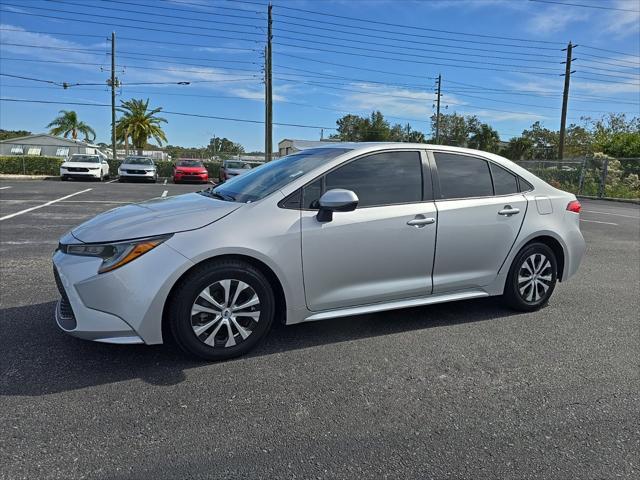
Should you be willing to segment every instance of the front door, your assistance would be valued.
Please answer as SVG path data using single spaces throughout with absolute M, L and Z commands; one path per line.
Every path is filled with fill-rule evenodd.
M 481 287 L 493 282 L 516 239 L 527 211 L 527 200 L 519 191 L 517 177 L 503 168 L 480 158 L 459 154 L 434 152 L 440 190 L 437 202 L 438 216 L 437 251 L 433 274 L 433 293 Z
M 390 151 L 365 156 L 349 162 L 330 172 L 304 189 L 302 220 L 302 250 L 305 293 L 308 308 L 313 311 L 332 309 L 428 295 L 432 288 L 431 276 L 434 252 L 437 214 L 431 197 L 430 180 L 423 183 L 423 176 L 430 175 L 423 165 L 423 153 L 416 151 Z M 360 199 L 356 211 L 334 213 L 332 222 L 320 223 L 316 218 L 317 200 L 322 193 L 333 188 L 352 189 Z

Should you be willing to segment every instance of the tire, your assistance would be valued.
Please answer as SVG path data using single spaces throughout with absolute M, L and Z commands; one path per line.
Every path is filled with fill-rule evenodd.
M 63 181 L 67 181 L 68 179 L 68 177 L 63 175 L 63 176 L 60 177 L 60 180 Z
M 121 177 L 119 177 L 118 180 L 119 183 L 123 183 L 127 180 L 125 178 Z
M 269 282 L 262 272 L 253 266 L 244 262 L 233 260 L 224 260 L 214 263 L 208 263 L 196 269 L 181 281 L 169 300 L 167 317 L 172 335 L 179 347 L 188 354 L 210 361 L 218 361 L 230 359 L 245 354 L 253 348 L 265 337 L 271 326 L 275 315 L 275 297 Z M 192 315 L 194 309 L 201 309 L 198 313 Z M 225 290 L 229 300 L 225 303 Z M 199 326 L 201 330 L 196 333 Z
M 548 303 L 557 282 L 557 262 L 554 252 L 546 245 L 542 243 L 532 243 L 524 247 L 515 258 L 510 268 L 505 287 L 503 297 L 508 306 L 516 310 L 525 312 L 538 310 Z

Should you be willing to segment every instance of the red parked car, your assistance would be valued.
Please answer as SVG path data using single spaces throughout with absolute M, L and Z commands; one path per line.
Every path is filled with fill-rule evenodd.
M 209 179 L 208 171 L 206 169 L 202 161 L 189 159 L 179 159 L 174 166 L 173 171 L 173 182 L 178 183 L 186 181 L 195 182 L 208 183 Z

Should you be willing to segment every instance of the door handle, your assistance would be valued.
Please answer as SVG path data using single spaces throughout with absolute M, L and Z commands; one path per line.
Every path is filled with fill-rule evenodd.
M 517 208 L 513 208 L 509 205 L 506 205 L 503 209 L 498 212 L 499 215 L 505 216 L 509 216 L 514 215 L 520 213 L 520 210 Z
M 417 228 L 423 227 L 427 225 L 435 223 L 435 218 L 430 218 L 432 217 L 427 218 L 422 215 L 418 215 L 413 219 L 408 221 L 406 225 L 412 226 L 419 227 Z

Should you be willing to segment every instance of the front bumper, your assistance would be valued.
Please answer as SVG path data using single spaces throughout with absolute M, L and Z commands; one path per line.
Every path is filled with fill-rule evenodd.
M 182 174 L 176 173 L 173 178 L 174 182 L 189 181 L 208 182 L 209 176 L 208 178 L 208 173 L 202 174 L 188 174 L 186 173 Z
M 90 170 L 87 172 L 83 172 L 71 171 L 64 169 L 60 169 L 60 176 L 70 178 L 100 178 L 101 173 L 101 169 L 94 170 Z
M 156 171 L 147 171 L 143 173 L 131 173 L 126 171 L 119 171 L 118 174 L 120 178 L 132 179 L 149 180 L 155 180 L 157 176 Z
M 175 281 L 194 264 L 169 246 L 162 244 L 128 264 L 113 271 L 101 274 L 96 273 L 102 261 L 96 258 L 70 255 L 57 251 L 53 257 L 54 274 L 62 297 L 56 306 L 55 317 L 57 325 L 68 334 L 84 339 L 109 343 L 138 343 L 155 344 L 162 343 L 162 315 L 166 299 Z

